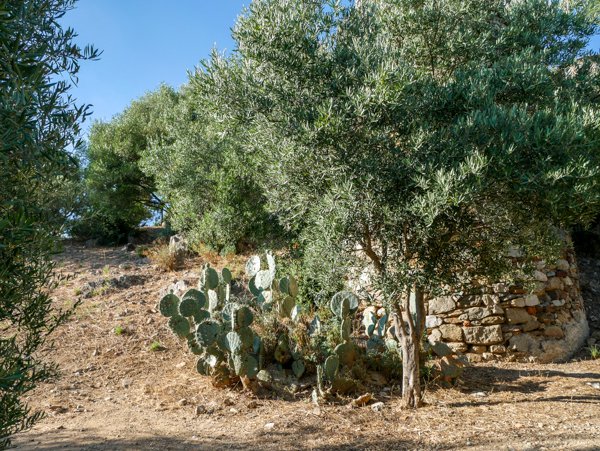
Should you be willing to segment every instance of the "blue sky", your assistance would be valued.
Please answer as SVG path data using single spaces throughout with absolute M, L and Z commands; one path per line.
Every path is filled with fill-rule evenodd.
M 79 35 L 77 41 L 80 45 L 91 44 L 103 51 L 100 60 L 82 63 L 78 86 L 72 90 L 79 103 L 93 104 L 93 119 L 107 120 L 124 109 L 132 100 L 157 87 L 162 81 L 176 88 L 187 81 L 187 70 L 193 69 L 201 59 L 207 57 L 213 47 L 223 50 L 232 50 L 231 29 L 243 7 L 249 5 L 249 0 L 79 0 L 74 10 L 68 12 L 62 20 L 63 24 L 74 28 Z M 87 129 L 91 124 L 89 118 L 83 129 Z
M 248 6 L 251 0 L 79 0 L 75 8 L 64 17 L 63 24 L 73 27 L 79 34 L 78 43 L 82 45 L 90 43 L 103 52 L 100 61 L 84 62 L 79 75 L 79 85 L 72 91 L 80 103 L 92 104 L 94 113 L 92 119 L 108 120 L 114 115 L 120 112 L 134 99 L 156 88 L 162 81 L 176 88 L 187 81 L 187 71 L 192 69 L 215 47 L 221 51 L 233 49 L 230 30 L 244 6 Z M 596 36 L 589 46 L 595 50 L 600 50 L 600 36 Z M 88 120 L 85 129 L 92 123 Z

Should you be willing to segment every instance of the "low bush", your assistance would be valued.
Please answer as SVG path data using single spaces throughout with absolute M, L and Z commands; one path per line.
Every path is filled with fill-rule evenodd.
M 166 244 L 159 244 L 149 248 L 145 252 L 146 256 L 150 259 L 151 262 L 164 271 L 172 271 L 180 267 L 183 262 L 180 256 L 170 250 L 169 246 Z

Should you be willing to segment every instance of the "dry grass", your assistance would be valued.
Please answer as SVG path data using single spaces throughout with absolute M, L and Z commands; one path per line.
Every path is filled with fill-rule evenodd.
M 170 251 L 168 244 L 159 244 L 146 250 L 146 255 L 150 260 L 153 263 L 160 269 L 168 272 L 173 271 L 180 267 L 183 263 L 182 259 Z

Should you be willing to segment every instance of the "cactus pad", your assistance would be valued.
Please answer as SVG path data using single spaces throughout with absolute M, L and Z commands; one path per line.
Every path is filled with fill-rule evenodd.
M 261 270 L 256 274 L 255 279 L 255 286 L 260 290 L 266 290 L 270 289 L 273 281 L 273 278 L 269 270 Z
M 330 355 L 325 361 L 323 365 L 323 371 L 326 378 L 331 382 L 333 382 L 338 372 L 340 360 L 337 355 Z
M 261 293 L 263 291 L 256 286 L 256 277 L 252 277 L 249 281 L 248 287 L 250 292 L 255 296 L 258 297 Z
M 280 312 L 281 316 L 286 317 L 291 317 L 292 310 L 293 310 L 296 305 L 294 299 L 288 296 L 287 296 L 281 301 L 280 306 Z
M 250 257 L 245 266 L 246 274 L 251 278 L 255 276 L 260 270 L 261 263 L 260 258 L 259 256 L 255 255 L 251 257 Z
M 179 304 L 179 314 L 184 317 L 190 317 L 194 315 L 201 310 L 200 304 L 196 298 L 190 297 L 184 297 Z
M 206 364 L 212 368 L 216 368 L 218 364 L 222 362 L 225 358 L 224 354 L 216 347 L 213 346 L 206 350 L 204 357 Z
M 171 293 L 165 296 L 160 300 L 159 305 L 159 310 L 162 315 L 167 317 L 171 317 L 178 314 L 179 297 Z
M 377 319 L 375 315 L 372 311 L 369 310 L 364 312 L 362 322 L 365 327 L 365 332 L 368 337 L 371 337 L 374 333 L 374 332 L 376 325 Z
M 205 376 L 209 375 L 210 371 L 210 367 L 209 366 L 203 357 L 200 357 L 197 361 L 196 365 L 196 369 L 198 373 Z
M 206 267 L 204 270 L 204 287 L 210 290 L 214 290 L 219 284 L 219 276 L 217 272 L 214 268 L 210 267 Z
M 232 358 L 235 372 L 238 376 L 246 376 L 252 378 L 256 376 L 259 370 L 257 361 L 254 357 L 249 354 L 239 355 L 235 354 Z
M 288 277 L 284 277 L 280 279 L 278 285 L 279 291 L 284 294 L 289 294 L 289 279 Z
M 232 321 L 233 316 L 239 307 L 239 304 L 235 303 L 231 302 L 233 303 L 227 303 L 223 308 L 221 312 L 221 313 L 223 320 L 227 322 L 227 323 L 231 323 Z
M 358 300 L 357 296 L 350 292 L 346 291 L 340 291 L 333 296 L 330 303 L 330 307 L 332 311 L 338 318 L 342 318 L 346 316 L 350 313 L 354 313 L 358 307 Z
M 169 320 L 169 326 L 174 333 L 180 338 L 185 338 L 190 332 L 190 326 L 189 322 L 185 317 L 178 315 L 172 315 Z
M 266 256 L 268 267 L 268 269 L 271 275 L 272 280 L 273 279 L 275 278 L 276 270 L 276 266 L 274 257 L 271 252 L 266 252 Z
M 216 340 L 222 329 L 222 325 L 217 321 L 210 319 L 205 320 L 196 327 L 195 337 L 198 344 L 203 347 L 207 347 L 213 344 Z
M 273 294 L 271 290 L 265 290 L 267 291 L 262 291 L 257 297 L 257 302 L 261 307 L 266 304 L 272 304 Z
M 295 298 L 297 296 L 298 292 L 298 284 L 296 280 L 293 276 L 291 276 L 287 279 L 289 279 L 289 283 L 288 294 L 293 297 Z
M 232 280 L 232 275 L 231 271 L 227 268 L 223 268 L 221 272 L 221 276 L 224 283 L 229 284 Z
M 375 335 L 374 335 L 367 340 L 366 344 L 367 352 L 370 353 L 376 353 L 380 352 L 385 349 L 383 340 L 379 337 Z
M 248 327 L 242 327 L 237 331 L 241 341 L 242 345 L 245 349 L 251 348 L 253 346 L 254 338 L 254 332 Z
M 376 334 L 380 337 L 383 337 L 385 333 L 385 328 L 387 324 L 388 317 L 387 313 L 381 317 L 377 323 L 376 329 L 375 330 Z
M 209 290 L 208 293 L 208 307 L 211 312 L 216 310 L 218 308 L 219 304 L 219 300 L 217 292 L 213 290 Z
M 206 304 L 206 299 L 204 293 L 196 289 L 192 288 L 185 293 L 182 298 L 184 300 L 190 298 L 196 299 L 199 305 L 199 308 L 203 308 Z
M 295 360 L 292 364 L 292 369 L 294 373 L 294 374 L 298 379 L 304 374 L 305 368 L 304 362 L 301 360 Z
M 290 314 L 291 319 L 296 322 L 298 322 L 300 318 L 301 308 L 299 305 L 294 305 L 294 306 Z
M 239 353 L 242 348 L 242 340 L 239 334 L 234 331 L 230 331 L 232 332 L 228 332 L 225 338 L 226 345 L 226 349 L 233 354 Z
M 339 362 L 343 365 L 350 367 L 353 365 L 357 358 L 357 353 L 356 348 L 353 343 L 347 342 L 338 345 L 334 350 L 335 354 L 339 357 Z
M 263 345 L 262 346 L 262 341 L 260 337 L 258 335 L 254 334 L 253 341 L 252 349 L 254 354 L 258 354 L 261 353 Z
M 246 306 L 243 306 L 236 310 L 236 328 L 241 328 L 250 326 L 253 322 L 254 316 L 250 308 Z
M 348 341 L 350 339 L 351 327 L 351 320 L 349 317 L 345 317 L 342 321 L 340 329 L 340 333 L 342 338 L 344 341 Z

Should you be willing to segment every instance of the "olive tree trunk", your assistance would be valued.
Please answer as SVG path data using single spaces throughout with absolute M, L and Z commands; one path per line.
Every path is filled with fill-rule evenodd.
M 412 294 L 407 294 L 402 300 L 401 305 L 396 305 L 396 311 L 394 315 L 395 329 L 395 333 L 397 338 L 401 344 L 403 373 L 402 376 L 402 403 L 404 407 L 411 408 L 418 408 L 422 403 L 420 376 L 420 341 L 423 329 L 424 315 L 423 294 L 419 289 L 415 289 Z

